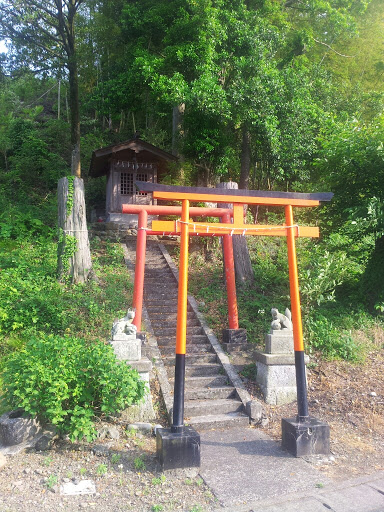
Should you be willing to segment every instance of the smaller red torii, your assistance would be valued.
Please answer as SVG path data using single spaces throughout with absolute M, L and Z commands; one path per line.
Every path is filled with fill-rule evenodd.
M 180 233 L 173 229 L 157 230 L 149 229 L 147 225 L 148 221 L 148 215 L 155 215 L 168 216 L 172 215 L 181 217 L 182 210 L 181 206 L 148 205 L 142 204 L 143 205 L 122 204 L 122 213 L 127 214 L 134 214 L 138 215 L 138 229 L 136 249 L 135 275 L 134 279 L 133 302 L 132 306 L 136 311 L 135 317 L 133 323 L 139 331 L 141 330 L 143 297 L 145 266 L 146 243 L 147 235 L 180 235 Z M 234 267 L 233 245 L 231 235 L 222 233 L 223 245 L 225 276 L 226 280 L 228 311 L 228 321 L 230 329 L 239 329 L 235 276 Z M 222 223 L 230 224 L 233 214 L 233 210 L 224 208 L 190 207 L 189 214 L 191 218 L 198 217 L 216 217 L 220 219 Z M 193 236 L 221 236 L 213 233 L 189 233 Z

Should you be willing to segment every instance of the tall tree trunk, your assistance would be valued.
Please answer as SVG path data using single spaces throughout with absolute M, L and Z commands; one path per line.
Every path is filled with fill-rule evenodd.
M 79 95 L 78 70 L 76 49 L 75 32 L 75 27 L 74 22 L 77 9 L 76 0 L 70 0 L 68 4 L 67 26 L 62 37 L 65 41 L 65 47 L 68 59 L 67 65 L 69 73 L 69 97 L 71 124 L 72 163 L 71 168 L 72 175 L 81 178 L 80 147 L 80 126 Z M 66 22 L 62 18 L 61 27 L 61 31 L 63 31 L 62 25 Z
M 58 258 L 58 275 L 60 280 L 64 281 L 68 280 L 73 283 L 86 282 L 92 269 L 92 265 L 86 220 L 83 179 L 76 178 L 63 178 L 58 181 L 58 219 L 59 235 Z
M 69 59 L 68 70 L 69 68 L 69 102 L 70 108 L 71 130 L 72 161 L 71 166 L 71 174 L 81 179 L 80 147 L 80 124 L 79 99 L 78 78 L 76 57 L 74 53 Z
M 75 284 L 86 281 L 90 274 L 92 267 L 86 217 L 86 212 L 84 194 L 84 184 L 81 178 L 80 143 L 80 117 L 78 71 L 76 50 L 74 21 L 77 7 L 76 0 L 69 0 L 68 7 L 67 24 L 64 28 L 65 22 L 62 11 L 59 12 L 59 30 L 62 35 L 65 50 L 68 58 L 67 65 L 69 76 L 69 96 L 72 154 L 71 173 L 74 178 L 62 178 L 58 184 L 58 220 L 59 234 L 58 257 L 58 275 L 61 280 L 68 280 Z
M 172 126 L 172 154 L 176 156 L 180 156 L 180 140 L 183 134 L 183 117 L 185 110 L 185 104 L 183 103 L 177 105 L 173 107 Z
M 60 116 L 61 98 L 61 78 L 59 78 L 58 85 L 58 110 L 57 119 L 60 120 Z
M 239 187 L 241 189 L 248 189 L 249 187 L 250 172 L 251 160 L 251 145 L 250 134 L 246 126 L 243 126 L 242 131 L 242 138 L 241 161 L 241 169 Z
M 246 236 L 240 235 L 233 235 L 233 245 L 236 283 L 239 285 L 251 285 L 254 279 L 254 275 L 246 239 Z M 215 188 L 234 189 L 238 189 L 237 182 L 229 182 L 218 183 Z M 225 203 L 218 203 L 218 207 L 225 208 L 229 208 L 233 205 Z

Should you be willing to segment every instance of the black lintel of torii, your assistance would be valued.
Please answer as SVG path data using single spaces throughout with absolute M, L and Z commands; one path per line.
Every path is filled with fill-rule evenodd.
M 135 184 L 140 191 L 147 192 L 177 192 L 191 194 L 213 195 L 224 196 L 253 197 L 261 197 L 268 198 L 312 200 L 323 202 L 331 201 L 334 193 L 306 193 L 290 192 L 237 189 L 212 188 L 206 187 L 199 187 L 177 186 L 146 182 L 140 181 L 136 181 Z

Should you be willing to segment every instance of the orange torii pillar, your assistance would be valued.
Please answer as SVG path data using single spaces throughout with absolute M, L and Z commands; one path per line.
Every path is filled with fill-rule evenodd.
M 308 410 L 301 317 L 295 242 L 295 237 L 302 236 L 319 237 L 319 228 L 293 225 L 292 206 L 307 207 L 319 206 L 321 201 L 330 201 L 333 194 L 324 193 L 312 194 L 239 190 L 233 190 L 167 186 L 163 185 L 137 182 L 136 186 L 141 190 L 152 193 L 155 199 L 182 201 L 183 207 L 181 221 L 153 221 L 152 226 L 153 230 L 181 232 L 182 244 L 180 255 L 179 299 L 179 316 L 178 320 L 175 377 L 179 384 L 178 395 L 174 400 L 174 404 L 173 423 L 169 433 L 166 429 L 159 429 L 157 436 L 158 446 L 157 453 L 164 468 L 167 463 L 171 468 L 173 447 L 179 446 L 181 435 L 187 448 L 184 453 L 185 465 L 191 462 L 192 445 L 197 443 L 188 439 L 193 437 L 193 432 L 184 432 L 182 420 L 184 403 L 184 383 L 179 382 L 184 378 L 185 364 L 186 304 L 184 297 L 187 288 L 188 240 L 188 232 L 200 233 L 207 232 L 223 235 L 238 232 L 246 235 L 287 236 L 288 257 L 295 356 L 296 378 L 298 401 L 298 415 L 294 418 L 282 420 L 282 436 L 283 446 L 296 456 L 329 452 L 329 425 L 308 415 Z M 233 224 L 227 223 L 220 224 L 197 222 L 189 222 L 189 201 L 207 201 L 233 203 Z M 252 204 L 278 206 L 285 206 L 285 225 L 273 226 L 248 225 L 244 223 L 243 204 Z

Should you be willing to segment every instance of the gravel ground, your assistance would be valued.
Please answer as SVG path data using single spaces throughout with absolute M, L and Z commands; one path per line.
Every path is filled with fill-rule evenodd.
M 104 439 L 92 444 L 74 444 L 62 440 L 55 443 L 53 449 L 42 452 L 32 450 L 7 457 L 5 465 L 0 471 L 0 511 L 16 512 L 40 510 L 45 511 L 61 510 L 70 512 L 84 509 L 110 511 L 133 511 L 137 512 L 158 511 L 172 511 L 203 512 L 212 510 L 217 503 L 212 494 L 199 476 L 187 478 L 187 476 L 161 475 L 155 458 L 156 444 L 154 435 L 134 432 L 115 425 L 119 431 L 120 436 L 118 440 Z M 74 488 L 80 488 L 79 482 L 88 480 L 95 485 L 95 493 L 88 495 L 63 495 L 63 484 L 74 484 Z

